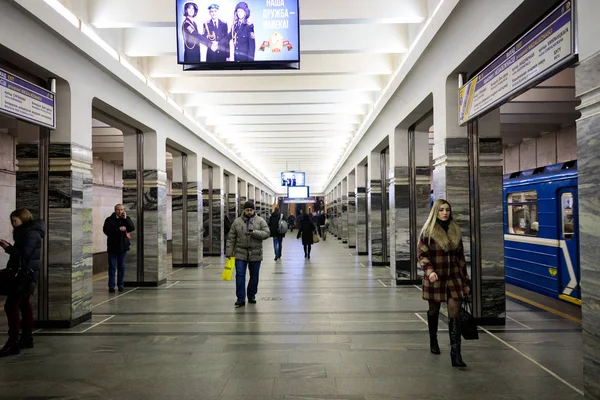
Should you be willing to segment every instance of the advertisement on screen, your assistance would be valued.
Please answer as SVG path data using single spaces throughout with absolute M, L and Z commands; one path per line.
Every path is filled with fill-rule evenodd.
M 305 186 L 305 172 L 281 172 L 281 186 L 288 187 Z
M 210 64 L 268 62 L 299 62 L 299 27 L 298 0 L 249 0 L 241 2 L 233 0 L 212 1 L 196 0 L 192 1 L 176 0 L 178 59 L 178 64 Z
M 308 198 L 309 196 L 309 187 L 304 186 L 306 187 L 288 187 L 288 198 L 302 198 Z

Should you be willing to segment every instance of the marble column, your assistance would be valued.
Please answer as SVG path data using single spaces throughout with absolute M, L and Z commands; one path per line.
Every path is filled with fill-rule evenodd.
M 382 180 L 380 168 L 380 159 L 381 155 L 377 152 L 370 152 L 368 162 L 367 204 L 368 222 L 368 231 L 369 257 L 372 265 L 377 266 L 386 265 L 383 259 L 382 222 Z
M 211 191 L 212 215 L 211 221 L 212 223 L 212 236 L 211 241 L 212 243 L 210 255 L 217 256 L 221 256 L 224 251 L 224 234 L 223 219 L 226 206 L 222 167 L 213 167 L 213 186 Z
M 357 227 L 356 225 L 357 253 L 359 255 L 369 255 L 368 236 L 369 229 L 368 220 L 368 207 L 366 181 L 366 167 L 359 165 L 356 169 L 356 185 L 355 189 L 356 199 Z
M 504 241 L 503 186 L 503 147 L 500 128 L 500 110 L 498 109 L 480 118 L 478 122 L 479 140 L 479 183 L 478 187 L 480 208 L 480 239 L 481 259 L 479 275 L 481 276 L 481 323 L 496 324 L 504 324 L 506 315 L 505 273 L 504 264 Z
M 92 150 L 73 143 L 51 143 L 49 149 L 49 180 L 48 184 L 49 210 L 47 225 L 48 231 L 48 285 L 49 321 L 39 321 L 40 327 L 70 327 L 91 319 L 93 290 L 92 285 L 93 270 L 92 247 L 93 238 L 92 229 L 92 197 L 93 193 Z M 17 183 L 17 203 L 28 197 L 24 192 L 32 189 Z
M 212 210 L 211 198 L 212 182 L 212 177 L 213 171 L 211 167 L 203 163 L 202 168 L 202 225 L 203 257 L 212 255 Z
M 188 256 L 187 263 L 182 266 L 186 267 L 203 267 L 203 251 L 202 228 L 203 223 L 202 204 L 202 181 L 201 183 L 202 172 L 201 157 L 194 154 L 189 154 L 187 166 L 188 173 L 187 178 L 187 219 L 188 217 L 187 233 L 188 247 L 187 252 Z
M 348 202 L 348 181 L 347 177 L 342 180 L 341 187 L 341 227 L 342 233 L 341 235 L 343 244 L 348 244 L 349 229 Z
M 239 200 L 239 209 L 238 213 L 236 217 L 241 215 L 242 212 L 243 214 L 244 209 L 244 205 L 245 203 L 248 199 L 248 192 L 249 194 L 248 183 L 245 181 L 241 180 L 238 182 Z
M 153 287 L 163 285 L 166 281 L 166 276 L 169 265 L 167 259 L 167 208 L 166 143 L 156 132 L 145 132 L 144 136 L 143 149 L 137 149 L 136 135 L 124 135 L 123 204 L 128 215 L 134 222 L 136 229 L 131 236 L 131 247 L 127 257 L 127 266 L 125 276 L 125 286 L 131 287 L 148 286 Z M 144 169 L 139 172 L 137 168 L 137 151 L 143 151 L 144 157 Z M 141 196 L 143 200 L 139 205 L 137 179 L 139 173 L 143 183 Z M 143 240 L 143 255 L 138 254 L 138 240 Z M 138 218 L 138 210 L 140 206 L 143 217 L 141 230 Z M 138 276 L 138 260 L 141 256 L 140 271 Z
M 594 55 L 584 59 L 576 69 L 576 92 L 582 103 L 578 108 L 583 116 L 577 121 L 578 170 L 579 176 L 578 194 L 580 233 L 580 264 L 582 299 L 583 357 L 583 375 L 585 398 L 600 399 L 600 319 L 600 265 L 598 261 L 600 257 L 600 215 L 597 211 L 600 207 L 600 177 L 598 173 L 598 154 L 600 147 L 600 54 L 587 50 L 585 41 L 581 50 Z M 591 24 L 596 23 L 595 18 L 591 16 L 584 20 Z M 591 41 L 595 50 L 598 42 Z M 581 29 L 586 26 L 582 22 Z M 591 7 L 591 3 L 585 6 Z
M 183 161 L 182 156 L 176 154 L 173 158 L 173 178 L 171 186 L 172 200 L 172 263 L 174 268 L 180 268 L 184 263 L 183 242 L 187 235 L 184 231 L 183 226 L 183 197 L 184 192 L 183 183 L 184 179 L 183 172 Z
M 390 168 L 389 198 L 391 206 L 389 216 L 390 257 L 391 263 L 390 271 L 397 284 L 413 284 L 421 282 L 414 272 L 416 268 L 416 256 L 418 235 L 427 218 L 429 210 L 430 172 L 429 163 L 428 132 L 414 132 L 414 160 L 416 180 L 415 186 L 411 188 L 410 167 L 412 161 L 409 157 L 409 134 L 407 129 L 397 128 L 390 138 Z M 416 212 L 415 230 L 412 234 L 415 242 L 411 244 L 411 226 L 410 222 L 412 217 L 411 208 L 411 189 L 415 194 Z M 415 265 L 411 265 L 414 260 Z M 411 262 L 411 253 L 413 258 Z
M 239 214 L 239 201 L 240 203 L 238 189 L 239 189 L 237 176 L 231 175 L 229 177 L 229 186 L 227 204 L 227 215 L 231 224 L 236 219 Z
M 255 208 L 255 213 L 260 216 L 262 212 L 261 203 L 261 192 L 259 188 L 255 188 L 254 198 Z
M 348 248 L 355 249 L 357 245 L 356 232 L 357 224 L 356 201 L 356 180 L 355 173 L 354 171 L 349 174 L 347 179 L 348 185 Z

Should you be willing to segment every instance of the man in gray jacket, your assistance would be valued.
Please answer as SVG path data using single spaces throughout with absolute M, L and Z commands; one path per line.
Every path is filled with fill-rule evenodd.
M 270 231 L 267 224 L 264 219 L 256 215 L 254 211 L 254 203 L 249 201 L 244 204 L 244 211 L 242 215 L 235 220 L 231 226 L 227 240 L 226 251 L 226 258 L 235 257 L 236 279 L 236 292 L 237 300 L 235 304 L 236 308 L 245 306 L 246 294 L 245 282 L 246 280 L 246 269 L 249 268 L 250 272 L 250 277 L 247 289 L 248 302 L 255 305 L 258 286 L 260 265 L 263 258 L 263 246 L 262 242 L 270 237 Z

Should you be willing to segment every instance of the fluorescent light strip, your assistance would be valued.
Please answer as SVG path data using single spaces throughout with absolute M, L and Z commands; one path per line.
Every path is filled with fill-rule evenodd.
M 115 60 L 119 61 L 120 57 L 119 53 L 115 50 L 96 34 L 91 27 L 82 22 L 81 23 L 81 31 L 87 36 L 91 39 L 114 58 Z
M 162 98 L 165 100 L 167 100 L 167 96 L 165 92 L 163 91 L 151 81 L 149 80 L 147 80 L 147 85 L 156 93 Z
M 168 103 L 172 106 L 178 111 L 181 113 L 183 113 L 184 110 L 183 109 L 179 104 L 175 102 L 172 98 L 168 97 L 167 100 Z
M 123 66 L 124 66 L 137 77 L 145 83 L 147 83 L 147 79 L 145 75 L 143 74 L 137 69 L 127 61 L 123 58 L 121 56 L 120 61 Z
M 44 0 L 44 2 L 54 9 L 57 12 L 66 19 L 74 26 L 79 29 L 81 21 L 68 9 L 57 0 Z

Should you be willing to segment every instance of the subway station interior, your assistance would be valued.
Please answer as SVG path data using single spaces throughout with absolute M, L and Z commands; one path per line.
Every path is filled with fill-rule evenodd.
M 600 178 L 596 179 L 600 165 L 600 0 L 251 0 L 1 0 L 0 11 L 0 244 L 8 250 L 0 252 L 0 330 L 8 340 L 0 355 L 0 399 L 382 400 L 387 399 L 600 399 Z M 431 304 L 424 300 L 434 280 L 423 254 L 424 226 L 440 224 L 439 199 L 447 201 L 464 250 L 463 299 L 469 299 L 478 340 L 462 340 L 453 300 L 440 304 L 438 333 L 440 354 L 433 354 Z M 274 249 L 275 239 L 262 240 L 258 293 L 236 300 L 237 258 L 231 280 L 222 277 L 249 209 L 274 229 L 281 215 L 288 222 L 279 256 Z M 44 225 L 33 294 L 4 293 L 18 239 L 13 211 L 25 208 Z M 136 229 L 119 232 L 128 244 L 122 283 L 111 282 L 111 253 L 106 225 L 120 204 Z M 32 333 L 22 321 L 19 342 L 12 342 L 10 309 L 23 311 L 22 300 L 28 298 L 34 315 Z M 315 239 L 307 255 L 305 233 L 312 228 Z M 456 368 L 456 349 L 467 365 Z M 449 286 L 438 294 L 455 298 Z

